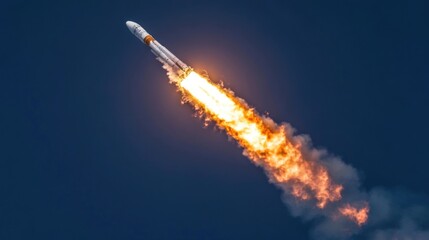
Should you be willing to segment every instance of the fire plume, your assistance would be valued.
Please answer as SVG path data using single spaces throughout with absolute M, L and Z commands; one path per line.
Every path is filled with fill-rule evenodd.
M 334 182 L 325 166 L 319 162 L 305 159 L 302 153 L 300 144 L 287 137 L 285 126 L 275 124 L 272 120 L 261 116 L 240 99 L 234 96 L 232 92 L 192 71 L 175 82 L 188 101 L 205 114 L 209 119 L 213 121 L 230 136 L 236 140 L 240 146 L 244 148 L 247 156 L 256 164 L 264 168 L 271 181 L 277 184 L 286 184 L 294 197 L 301 200 L 314 202 L 318 208 L 323 209 L 330 203 L 335 202 L 341 199 L 343 186 Z M 339 213 L 360 225 L 366 222 L 369 209 L 366 207 L 360 210 L 351 206 L 349 203 L 337 209 Z

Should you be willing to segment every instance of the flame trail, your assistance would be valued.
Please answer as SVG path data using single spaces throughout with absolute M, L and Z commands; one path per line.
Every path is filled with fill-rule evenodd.
M 343 186 L 333 181 L 326 167 L 319 161 L 305 159 L 302 152 L 302 146 L 287 137 L 287 129 L 282 125 L 277 125 L 270 119 L 260 115 L 251 108 L 242 100 L 234 96 L 232 92 L 212 82 L 193 71 L 182 77 L 173 76 L 169 70 L 169 77 L 179 88 L 184 95 L 186 101 L 190 102 L 195 108 L 203 113 L 219 127 L 223 129 L 243 147 L 246 155 L 256 164 L 264 168 L 271 182 L 281 186 L 286 185 L 291 194 L 298 200 L 307 201 L 313 201 L 318 209 L 324 209 L 328 204 L 338 202 L 342 197 Z M 360 207 L 347 203 L 337 206 L 336 213 L 354 222 L 361 227 L 367 220 L 369 209 L 368 205 L 365 201 Z

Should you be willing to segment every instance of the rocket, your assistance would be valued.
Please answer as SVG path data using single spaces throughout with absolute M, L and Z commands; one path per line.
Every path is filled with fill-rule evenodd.
M 146 30 L 136 23 L 131 21 L 127 21 L 126 24 L 129 30 L 139 39 L 144 43 L 151 48 L 152 53 L 156 56 L 157 60 L 175 70 L 178 75 L 180 75 L 187 72 L 190 68 L 173 54 L 169 50 L 163 46 L 149 34 Z

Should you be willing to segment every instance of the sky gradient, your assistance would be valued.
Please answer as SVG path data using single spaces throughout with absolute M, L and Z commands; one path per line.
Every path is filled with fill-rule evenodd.
M 115 3 L 89 1 L 7 1 L 0 4 L 0 67 L 2 115 L 2 147 L 0 158 L 0 239 L 308 239 L 312 224 L 293 217 L 281 200 L 281 192 L 268 182 L 262 170 L 251 164 L 234 142 L 228 140 L 225 134 L 211 126 L 204 129 L 201 119 L 195 118 L 191 107 L 180 104 L 180 97 L 149 50 L 130 33 L 125 24 L 128 19 L 137 22 L 183 61 L 197 69 L 207 70 L 213 80 L 222 82 L 262 113 L 266 112 L 277 122 L 288 122 L 300 133 L 310 135 L 316 147 L 324 148 L 359 170 L 365 190 L 380 186 L 391 189 L 400 188 L 423 195 L 429 194 L 428 158 L 426 151 L 429 116 L 429 60 L 428 4 L 421 1 L 300 1 L 160 1 L 123 1 Z

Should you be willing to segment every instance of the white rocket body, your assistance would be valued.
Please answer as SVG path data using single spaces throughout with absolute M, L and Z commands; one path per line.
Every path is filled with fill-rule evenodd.
M 152 37 L 149 33 L 138 24 L 131 21 L 127 21 L 126 24 L 129 30 L 139 39 L 144 43 L 150 47 L 152 52 L 157 58 L 161 63 L 166 64 L 172 68 L 175 69 L 178 74 L 184 73 L 189 68 L 186 64 L 181 61 L 173 54 Z

